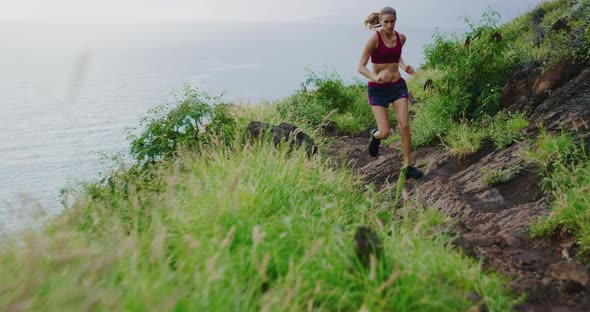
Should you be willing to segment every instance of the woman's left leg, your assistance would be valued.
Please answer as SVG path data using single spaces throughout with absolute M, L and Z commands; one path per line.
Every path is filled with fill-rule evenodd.
M 409 125 L 408 120 L 408 98 L 401 98 L 393 102 L 394 111 L 398 124 L 400 130 L 402 147 L 403 159 L 403 167 L 407 167 L 410 166 L 411 160 L 411 137 Z

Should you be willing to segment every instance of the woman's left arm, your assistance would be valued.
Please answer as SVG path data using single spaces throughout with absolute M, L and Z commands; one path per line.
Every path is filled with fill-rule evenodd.
M 415 72 L 414 68 L 412 66 L 405 64 L 402 57 L 400 55 L 399 63 L 399 67 L 407 73 L 411 75 L 413 75 Z M 405 43 L 406 39 L 406 36 L 402 34 L 400 34 L 400 38 L 402 43 L 402 48 Z

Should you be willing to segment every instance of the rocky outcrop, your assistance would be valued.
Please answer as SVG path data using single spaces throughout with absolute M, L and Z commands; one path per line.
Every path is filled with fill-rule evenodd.
M 507 108 L 517 101 L 530 97 L 534 84 L 535 86 L 536 81 L 540 79 L 542 75 L 542 67 L 534 67 L 533 68 L 529 68 L 519 71 L 512 76 L 502 89 L 500 101 L 503 107 Z
M 317 148 L 312 138 L 293 125 L 286 123 L 282 123 L 277 126 L 258 121 L 252 121 L 247 127 L 246 132 L 247 136 L 253 139 L 260 139 L 267 135 L 269 135 L 274 145 L 277 146 L 283 143 L 289 144 L 293 148 L 299 148 L 304 147 L 307 153 L 311 155 L 317 153 Z
M 559 88 L 579 74 L 588 67 L 588 63 L 576 61 L 574 58 L 567 58 L 557 63 L 545 70 L 540 66 L 532 68 L 528 68 L 515 73 L 504 86 L 501 93 L 501 103 L 504 108 L 508 108 L 520 101 L 525 101 L 533 99 L 539 100 L 543 100 L 553 91 Z
M 509 110 L 516 111 L 526 111 L 530 118 L 533 130 L 537 124 L 543 124 L 549 131 L 555 131 L 563 128 L 567 128 L 576 132 L 588 132 L 590 125 L 590 68 L 586 68 L 581 73 L 557 90 L 551 91 L 546 91 L 533 97 L 520 100 L 509 107 Z

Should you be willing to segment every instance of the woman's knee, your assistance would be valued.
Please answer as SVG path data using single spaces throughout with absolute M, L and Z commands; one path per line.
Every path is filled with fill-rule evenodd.
M 398 122 L 398 126 L 400 130 L 400 132 L 409 132 L 410 130 L 409 123 L 407 122 Z

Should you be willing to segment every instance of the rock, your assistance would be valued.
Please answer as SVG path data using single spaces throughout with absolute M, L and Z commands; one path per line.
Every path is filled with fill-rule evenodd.
M 471 301 L 476 303 L 480 302 L 483 298 L 477 293 L 475 292 L 471 292 L 467 297 L 467 299 Z
M 557 63 L 544 71 L 541 66 L 534 66 L 538 64 L 529 64 L 523 69 L 517 72 L 507 81 L 502 90 L 500 99 L 501 105 L 505 108 L 511 107 L 512 105 L 525 99 L 531 99 L 537 104 L 541 103 L 551 95 L 551 91 L 559 88 L 584 71 L 588 66 L 588 62 L 576 61 L 573 57 L 569 57 Z M 579 41 L 584 42 L 586 36 L 584 28 L 575 31 L 572 46 L 579 48 L 584 43 L 575 43 Z
M 554 90 L 560 87 L 582 72 L 585 68 L 585 64 L 576 61 L 570 57 L 559 62 L 550 67 L 541 78 L 536 81 L 532 89 L 532 93 L 536 95 L 542 93 L 547 90 Z
M 281 123 L 280 125 L 276 126 L 257 121 L 253 121 L 247 126 L 246 133 L 252 138 L 259 139 L 269 131 L 273 144 L 276 146 L 286 141 L 292 148 L 299 148 L 304 145 L 308 154 L 315 154 L 317 151 L 314 141 L 306 134 L 301 131 L 294 125 L 286 123 Z
M 523 293 L 527 293 L 531 296 L 543 295 L 539 293 L 541 284 L 538 280 L 530 277 L 522 276 L 508 283 L 508 287 L 512 290 L 519 294 Z
M 499 205 L 503 205 L 505 204 L 505 200 L 497 189 L 491 189 L 486 191 L 478 196 L 477 195 L 478 200 L 479 200 L 486 203 L 493 203 Z
M 504 247 L 516 247 L 520 246 L 520 244 L 521 240 L 513 235 L 505 233 L 502 234 L 498 235 L 497 235 L 494 242 L 497 245 Z
M 568 24 L 568 20 L 565 18 L 560 18 L 552 25 L 551 30 L 553 32 L 565 31 L 569 31 L 570 29 L 569 25 Z
M 541 76 L 542 69 L 540 66 L 535 68 L 522 70 L 514 74 L 508 81 L 503 88 L 501 92 L 501 96 L 500 101 L 501 105 L 505 108 L 509 107 L 514 103 L 525 98 L 529 97 L 532 89 L 535 83 Z
M 474 254 L 477 248 L 488 247 L 494 245 L 494 237 L 492 236 L 479 233 L 465 233 L 453 241 L 453 245 L 461 248 L 468 254 Z
M 337 132 L 337 125 L 336 123 L 332 121 L 329 121 L 327 122 L 321 126 L 322 131 L 326 134 L 329 135 L 335 135 Z
M 367 227 L 359 227 L 356 232 L 354 238 L 354 244 L 355 252 L 361 263 L 365 266 L 369 266 L 370 262 L 370 255 L 373 254 L 377 259 L 380 258 L 383 249 L 381 240 L 377 235 L 371 228 Z
M 530 125 L 543 124 L 548 131 L 560 131 L 564 128 L 579 128 L 575 131 L 587 130 L 584 124 L 590 124 L 590 68 L 586 68 L 580 74 L 557 90 L 553 92 L 544 99 L 537 101 L 530 101 L 523 106 L 530 114 Z M 574 124 L 579 125 L 574 127 Z
M 565 288 L 570 292 L 578 292 L 582 291 L 587 290 L 590 285 L 590 277 L 587 268 L 581 265 L 574 262 L 568 262 L 562 261 L 553 264 L 549 266 L 545 273 L 545 276 L 560 280 L 565 282 Z

